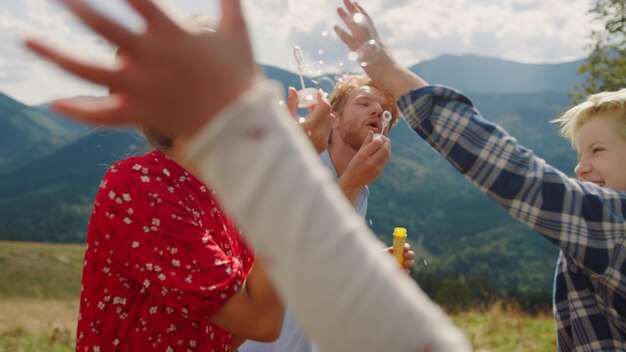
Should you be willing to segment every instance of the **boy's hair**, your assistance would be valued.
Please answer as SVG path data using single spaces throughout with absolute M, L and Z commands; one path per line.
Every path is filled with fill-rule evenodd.
M 339 114 L 343 112 L 349 96 L 353 90 L 365 86 L 369 86 L 378 90 L 386 98 L 386 103 L 383 108 L 392 114 L 392 119 L 390 123 L 390 127 L 396 124 L 400 115 L 399 111 L 395 103 L 396 99 L 390 92 L 384 90 L 370 79 L 368 77 L 360 75 L 353 75 L 345 78 L 336 85 L 330 97 L 330 103 L 333 111 Z
M 623 138 L 626 139 L 626 88 L 617 91 L 597 93 L 588 97 L 586 101 L 570 109 L 561 116 L 552 122 L 558 124 L 561 134 L 569 140 L 574 148 L 578 149 L 576 141 L 581 126 L 591 118 L 597 115 L 606 113 L 611 114 L 616 118 L 617 125 Z

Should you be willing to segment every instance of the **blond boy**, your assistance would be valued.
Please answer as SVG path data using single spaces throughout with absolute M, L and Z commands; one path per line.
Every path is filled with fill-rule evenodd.
M 360 5 L 346 0 L 338 12 L 351 33 L 336 27 L 336 32 L 351 50 L 355 50 L 367 38 L 378 41 L 382 48 L 379 58 L 364 69 L 373 80 L 399 98 L 398 106 L 411 127 L 469 180 L 511 214 L 556 245 L 561 250 L 554 285 L 554 312 L 557 325 L 558 346 L 561 351 L 601 351 L 626 350 L 626 157 L 626 133 L 625 122 L 626 90 L 602 93 L 571 109 L 558 120 L 565 135 L 571 139 L 581 158 L 576 168 L 577 180 L 569 177 L 532 153 L 500 127 L 484 119 L 466 96 L 455 90 L 441 86 L 433 86 L 400 65 L 392 56 L 377 34 L 371 19 Z M 351 20 L 356 13 L 363 14 L 364 21 L 357 25 Z

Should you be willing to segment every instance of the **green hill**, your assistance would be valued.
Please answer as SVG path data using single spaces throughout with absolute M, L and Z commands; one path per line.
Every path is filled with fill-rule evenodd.
M 382 177 L 372 185 L 368 216 L 370 225 L 383 241 L 389 242 L 393 226 L 408 227 L 410 239 L 420 254 L 415 275 L 426 290 L 433 296 L 446 291 L 444 279 L 457 281 L 467 286 L 472 297 L 479 298 L 484 295 L 512 293 L 548 302 L 557 250 L 545 240 L 514 220 L 486 197 L 475 189 L 401 121 L 392 131 L 393 155 Z M 96 131 L 70 143 L 48 148 L 47 154 L 37 156 L 36 146 L 46 150 L 45 143 L 22 143 L 21 151 L 32 150 L 34 156 L 28 161 L 13 161 L 8 171 L 0 176 L 0 239 L 54 242 L 83 242 L 92 201 L 103 173 L 114 161 L 145 151 L 143 141 L 133 131 Z M 575 154 L 548 122 L 569 105 L 569 100 L 564 92 L 576 78 L 572 63 L 557 65 L 527 65 L 484 58 L 464 57 L 444 57 L 421 64 L 420 69 L 433 69 L 432 83 L 450 83 L 458 87 L 466 86 L 468 92 L 486 91 L 490 94 L 468 94 L 485 117 L 502 125 L 520 141 L 555 166 L 565 171 L 573 170 Z M 58 124 L 41 125 L 24 118 L 21 125 L 32 129 L 31 135 L 56 135 Z M 289 85 L 298 85 L 299 79 L 295 74 L 272 67 L 266 67 L 267 75 Z M 453 79 L 458 66 L 480 71 L 491 65 L 497 73 L 480 80 L 469 73 Z M 523 81 L 517 77 L 537 71 L 550 82 Z M 10 142 L 0 139 L 0 148 L 14 148 Z M 0 124 L 12 115 L 0 111 Z M 438 67 L 446 63 L 452 66 L 444 73 Z M 21 105 L 20 109 L 36 114 L 32 109 Z M 550 92 L 541 90 L 543 83 Z M 448 60 L 458 61 L 456 67 Z
M 0 92 L 0 173 L 6 173 L 15 169 L 60 147 L 69 143 L 74 140 L 85 131 L 83 127 L 60 118 L 44 109 L 27 106 Z
M 411 67 L 412 71 L 417 73 L 431 83 L 438 83 L 452 86 L 462 91 L 481 94 L 490 93 L 530 93 L 544 91 L 551 91 L 565 94 L 571 90 L 574 84 L 582 82 L 583 77 L 577 75 L 578 68 L 583 64 L 584 60 L 579 60 L 565 63 L 553 64 L 526 64 L 495 58 L 483 57 L 469 54 L 460 56 L 444 55 L 434 59 L 425 61 Z
M 129 130 L 121 131 L 95 131 L 45 157 L 38 159 L 11 173 L 0 176 L 0 239 L 54 242 L 84 242 L 86 228 L 93 200 L 101 179 L 108 167 L 118 160 L 147 151 L 145 143 L 136 131 Z

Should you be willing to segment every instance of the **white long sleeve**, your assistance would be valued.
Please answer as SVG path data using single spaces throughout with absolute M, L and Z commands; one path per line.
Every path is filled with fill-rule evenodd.
M 383 247 L 347 202 L 320 162 L 304 133 L 296 126 L 284 107 L 278 105 L 280 90 L 277 84 L 265 81 L 258 84 L 246 92 L 211 121 L 191 142 L 185 162 L 204 181 L 216 190 L 222 203 L 244 232 L 244 236 L 253 243 L 258 254 L 267 261 L 271 277 L 277 289 L 300 323 L 323 351 L 421 351 L 430 346 L 430 351 L 466 351 L 470 348 L 464 336 L 445 315 L 394 263 Z

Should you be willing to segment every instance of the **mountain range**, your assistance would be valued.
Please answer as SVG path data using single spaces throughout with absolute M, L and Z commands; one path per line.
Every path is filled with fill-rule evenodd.
M 495 287 L 495 291 L 549 292 L 557 251 L 552 245 L 513 219 L 473 187 L 401 121 L 391 132 L 393 155 L 380 179 L 372 185 L 367 221 L 375 233 L 385 242 L 390 243 L 393 226 L 408 227 L 410 241 L 418 253 L 417 273 L 456 278 L 474 277 Z M 146 152 L 148 148 L 139 134 L 132 130 L 105 130 L 88 128 L 55 115 L 45 106 L 27 106 L 0 92 L 0 239 L 53 242 L 83 242 L 93 199 L 101 178 L 108 166 L 121 158 Z M 459 56 L 447 55 L 420 63 L 409 68 L 432 83 L 452 86 L 466 93 L 485 117 L 500 124 L 521 142 L 555 166 L 567 172 L 574 169 L 575 157 L 569 145 L 548 122 L 571 104 L 567 94 L 582 79 L 576 72 L 582 61 L 545 65 L 533 65 L 471 55 Z M 265 66 L 266 75 L 288 86 L 299 86 L 299 79 L 296 74 L 272 66 Z M 320 81 L 319 77 L 305 81 L 311 86 Z

